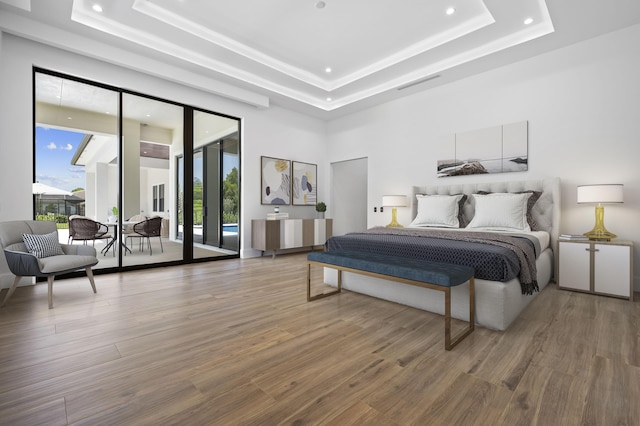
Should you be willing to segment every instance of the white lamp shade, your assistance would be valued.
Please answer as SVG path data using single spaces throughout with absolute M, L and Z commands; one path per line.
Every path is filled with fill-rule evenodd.
M 623 203 L 623 184 L 604 184 L 602 185 L 585 185 L 577 187 L 577 203 Z
M 407 204 L 407 197 L 404 195 L 386 195 L 382 197 L 382 206 L 385 207 L 405 207 Z

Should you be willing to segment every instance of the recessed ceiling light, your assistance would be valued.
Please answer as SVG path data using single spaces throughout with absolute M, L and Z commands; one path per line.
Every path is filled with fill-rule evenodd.
M 533 18 L 527 18 L 524 20 L 524 24 L 526 25 L 530 25 L 529 24 L 533 23 Z
M 72 118 L 73 117 L 69 116 L 68 115 L 67 120 L 72 120 Z
M 332 99 L 331 97 L 327 97 L 326 100 L 327 101 L 329 102 L 333 100 Z
M 327 4 L 323 1 L 318 1 L 315 5 L 315 7 L 319 9 L 323 9 L 326 5 Z
M 451 15 L 455 13 L 455 8 L 451 7 L 447 9 L 446 12 L 447 15 Z
M 92 7 L 92 9 L 96 12 L 100 13 L 104 11 L 103 10 L 102 6 L 98 4 L 94 4 Z
M 325 70 L 326 73 L 330 73 L 332 72 L 332 68 L 330 67 L 326 67 Z
M 146 114 L 146 117 L 151 117 L 151 115 L 150 114 Z

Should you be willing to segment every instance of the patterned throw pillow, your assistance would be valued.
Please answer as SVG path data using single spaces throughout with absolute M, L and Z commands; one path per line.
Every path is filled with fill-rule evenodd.
M 58 255 L 65 255 L 58 240 L 58 236 L 56 230 L 48 234 L 41 234 L 37 235 L 31 234 L 22 234 L 23 240 L 29 252 L 39 258 L 43 258 Z

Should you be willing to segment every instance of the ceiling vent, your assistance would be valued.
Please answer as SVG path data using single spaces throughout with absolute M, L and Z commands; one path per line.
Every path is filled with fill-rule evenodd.
M 435 79 L 441 77 L 440 75 L 433 75 L 428 77 L 418 80 L 412 82 L 404 85 L 397 88 L 397 90 L 402 90 L 421 84 Z

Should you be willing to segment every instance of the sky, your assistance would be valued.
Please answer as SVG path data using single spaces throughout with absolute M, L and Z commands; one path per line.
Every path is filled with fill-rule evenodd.
M 78 188 L 85 188 L 85 173 L 84 166 L 72 166 L 71 160 L 83 138 L 85 134 L 36 126 L 36 181 L 51 186 L 68 191 Z

